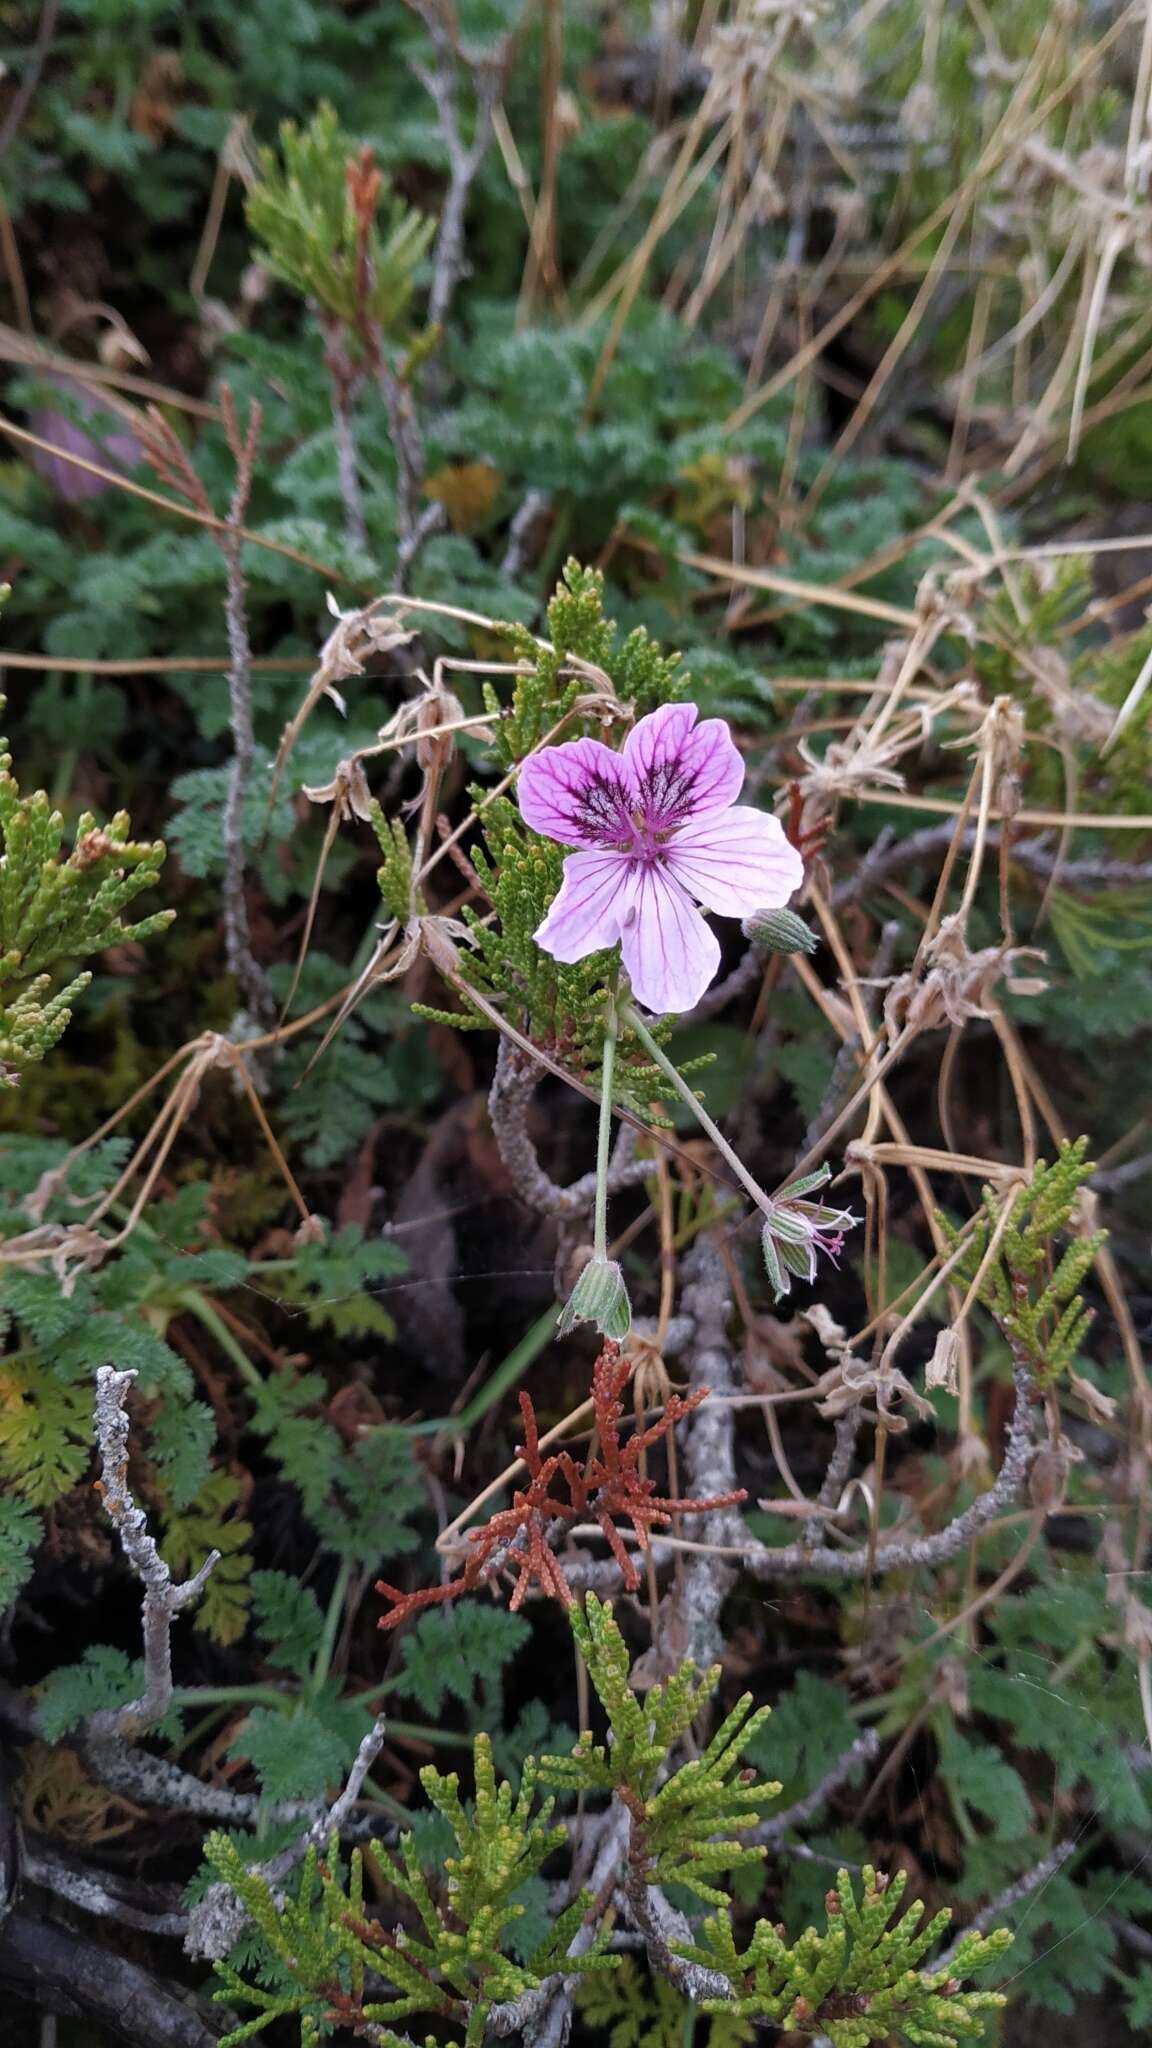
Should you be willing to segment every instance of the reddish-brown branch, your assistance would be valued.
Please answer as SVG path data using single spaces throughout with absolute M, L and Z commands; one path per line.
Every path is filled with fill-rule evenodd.
M 640 1582 L 635 1562 L 622 1543 L 619 1520 L 630 1524 L 642 1552 L 648 1550 L 652 1528 L 668 1527 L 676 1513 L 701 1513 L 742 1503 L 745 1493 L 736 1491 L 705 1500 L 677 1500 L 659 1495 L 641 1466 L 642 1454 L 668 1433 L 707 1397 L 703 1387 L 686 1398 L 672 1395 L 658 1421 L 622 1440 L 623 1394 L 631 1369 L 616 1343 L 606 1342 L 594 1366 L 591 1392 L 597 1445 L 581 1465 L 566 1449 L 542 1457 L 533 1405 L 526 1392 L 520 1395 L 525 1440 L 518 1453 L 527 1468 L 529 1484 L 515 1491 L 511 1506 L 496 1512 L 483 1527 L 468 1532 L 469 1552 L 460 1576 L 443 1584 L 406 1593 L 380 1580 L 376 1588 L 394 1604 L 379 1626 L 390 1629 L 418 1611 L 473 1590 L 488 1573 L 507 1566 L 516 1575 L 509 1606 L 518 1609 L 533 1586 L 568 1607 L 576 1598 L 550 1542 L 557 1528 L 593 1517 L 602 1531 L 628 1590 L 635 1591 Z

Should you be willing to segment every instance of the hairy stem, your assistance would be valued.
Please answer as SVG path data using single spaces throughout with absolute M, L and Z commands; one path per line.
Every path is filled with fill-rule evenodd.
M 595 1257 L 607 1260 L 608 1254 L 607 1217 L 609 1166 L 612 1131 L 612 1098 L 618 1034 L 618 1019 L 614 992 L 610 992 L 605 1019 L 598 1134 L 593 1244 Z
M 770 1211 L 770 1198 L 748 1171 L 690 1086 L 663 1051 L 632 1007 L 627 1005 L 622 1014 L 623 1020 L 635 1034 L 653 1062 L 679 1095 L 730 1166 L 733 1172 L 759 1209 L 767 1215 Z

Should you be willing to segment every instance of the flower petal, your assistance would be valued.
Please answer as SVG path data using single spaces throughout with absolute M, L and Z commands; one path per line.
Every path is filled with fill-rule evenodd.
M 736 801 L 744 780 L 744 765 L 724 719 L 708 719 L 698 724 L 699 713 L 695 704 L 674 704 L 663 707 L 639 720 L 627 740 L 621 755 L 645 824 L 651 830 L 667 829 L 701 813 L 722 809 Z
M 682 827 L 664 849 L 664 864 L 686 891 L 709 909 L 725 916 L 747 916 L 756 910 L 782 907 L 803 879 L 803 860 L 787 839 L 779 820 L 770 814 L 744 805 L 711 817 L 692 820 Z
M 720 963 L 720 947 L 716 937 L 677 882 L 658 865 L 635 870 L 633 899 L 622 928 L 622 958 L 638 1002 L 653 1015 L 678 1014 L 692 1009 L 714 977 Z
M 620 756 L 595 739 L 584 738 L 544 748 L 524 761 L 519 774 L 517 794 L 522 817 L 532 829 L 563 844 L 578 847 L 603 847 L 632 839 L 632 827 L 629 814 L 634 797 Z
M 620 940 L 624 920 L 635 902 L 637 878 L 628 855 L 617 851 L 596 849 L 572 853 L 564 862 L 562 885 L 545 918 L 534 934 L 536 942 L 561 963 L 573 963 Z

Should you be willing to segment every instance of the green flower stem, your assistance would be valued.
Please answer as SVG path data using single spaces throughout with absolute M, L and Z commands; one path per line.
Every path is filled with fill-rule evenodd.
M 344 1557 L 340 1563 L 327 1611 L 314 1665 L 306 1692 L 308 1699 L 315 1700 L 322 1690 L 329 1674 L 353 1569 L 352 1560 Z
M 368 1775 L 364 1781 L 362 1791 L 381 1807 L 404 1829 L 410 1826 L 412 1816 L 410 1809 L 404 1806 L 375 1779 Z
M 470 1738 L 455 1730 L 396 1719 L 390 1716 L 386 1719 L 388 1737 L 449 1748 L 466 1749 Z M 363 1695 L 355 1694 L 353 1698 L 358 1705 L 362 1701 Z
M 607 1261 L 608 1253 L 607 1228 L 608 1176 L 612 1129 L 612 1104 L 614 1075 L 619 1025 L 614 985 L 608 992 L 602 1062 L 593 1239 L 594 1257 Z
M 218 1705 L 223 1706 L 235 1704 L 263 1704 L 287 1712 L 296 1704 L 296 1694 L 268 1685 L 254 1684 L 220 1687 L 206 1686 L 174 1687 L 170 1705 L 184 1710 Z
M 554 1335 L 556 1324 L 556 1309 L 551 1305 L 531 1326 L 519 1342 L 488 1378 L 471 1401 L 454 1414 L 437 1417 L 418 1423 L 398 1426 L 409 1436 L 461 1435 L 476 1424 L 508 1390 L 514 1387 Z
M 254 1685 L 173 1688 L 171 1707 L 188 1711 L 200 1706 L 223 1708 L 233 1705 L 262 1704 L 273 1708 L 290 1717 L 301 1705 L 301 1695 L 295 1691 L 278 1689 L 269 1685 Z M 388 1716 L 388 1734 L 396 1739 L 449 1748 L 467 1748 L 470 1737 L 455 1730 L 397 1719 Z M 366 1707 L 394 1686 L 390 1683 L 370 1691 L 345 1695 L 348 1703 Z M 206 1722 L 218 1718 L 214 1712 L 204 1717 Z
M 766 1215 L 770 1215 L 770 1198 L 746 1168 L 687 1082 L 672 1063 L 631 1006 L 626 1006 L 622 1013 L 622 1019 L 644 1047 L 650 1058 L 673 1087 L 721 1153 L 758 1208 Z
M 194 1315 L 210 1333 L 235 1366 L 246 1384 L 253 1393 L 263 1393 L 264 1379 L 258 1369 L 246 1355 L 209 1300 L 198 1288 L 186 1288 L 169 1297 L 175 1309 L 184 1308 Z

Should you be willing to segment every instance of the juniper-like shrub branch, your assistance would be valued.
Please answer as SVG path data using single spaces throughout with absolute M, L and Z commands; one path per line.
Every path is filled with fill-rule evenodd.
M 268 1888 L 279 1900 L 283 1881 L 312 1851 L 321 1852 L 333 1841 L 342 1839 L 355 1824 L 364 1840 L 363 1823 L 354 1820 L 353 1809 L 384 1742 L 387 1722 L 381 1713 L 363 1737 L 345 1783 L 333 1803 L 313 1817 L 306 1815 L 307 1825 L 296 1838 L 265 1861 L 246 1865 L 248 1876 Z M 249 1914 L 239 1891 L 223 1876 L 196 1901 L 190 1912 L 186 1945 L 189 1954 L 218 1961 L 226 1956 L 242 1932 Z M 281 1807 L 275 1817 L 287 1820 L 299 1818 L 298 1804 L 295 1808 Z M 263 1813 L 252 1816 L 267 1821 L 273 1817 L 265 1802 Z
M 402 588 L 422 545 L 443 521 L 443 508 L 435 502 L 419 508 L 425 470 L 424 445 L 413 402 L 412 377 L 436 337 L 434 311 L 430 329 L 403 352 L 397 346 L 406 326 L 418 271 L 436 232 L 434 221 L 386 192 L 370 146 L 358 146 L 341 131 L 335 109 L 325 101 L 305 130 L 289 120 L 280 126 L 280 151 L 263 150 L 247 204 L 249 222 L 267 264 L 311 304 L 321 330 L 332 395 L 333 419 L 347 527 L 354 539 L 366 541 L 351 409 L 356 390 L 366 375 L 376 380 L 387 410 L 396 469 L 396 588 Z
M 766 1854 L 756 1839 L 760 1810 L 781 1790 L 743 1762 L 749 1745 L 769 1718 L 747 1695 L 736 1702 L 701 1751 L 682 1760 L 685 1737 L 714 1688 L 719 1671 L 699 1672 L 689 1660 L 640 1699 L 630 1685 L 628 1648 L 608 1606 L 591 1597 L 568 1610 L 574 1637 L 608 1726 L 604 1741 L 585 1731 L 567 1754 L 525 1759 L 518 1791 L 496 1777 L 488 1735 L 473 1738 L 474 1800 L 462 1800 L 458 1776 L 425 1767 L 420 1783 L 454 1838 L 440 1881 L 425 1872 L 412 1835 L 402 1836 L 395 1855 L 373 1841 L 369 1863 L 354 1849 L 345 1871 L 334 1831 L 323 1850 L 312 1829 L 294 1895 L 283 1897 L 267 1869 L 250 1867 L 229 1837 L 213 1834 L 206 1845 L 210 1867 L 260 1935 L 258 1982 L 234 1961 L 219 1961 L 219 1998 L 256 2009 L 221 2045 L 232 2048 L 280 2018 L 297 2018 L 303 2048 L 341 2026 L 385 2048 L 412 2048 L 394 2025 L 418 2014 L 453 2028 L 467 2048 L 478 2048 L 492 2014 L 500 2036 L 565 2009 L 564 1986 L 579 1974 L 615 1968 L 620 1958 L 606 1952 L 612 1872 L 623 1852 L 623 1899 L 654 1970 L 703 2008 L 827 2035 L 835 2048 L 862 2048 L 895 2035 L 924 2048 L 948 2048 L 980 2030 L 982 2013 L 1004 2002 L 998 1993 L 962 1990 L 961 1976 L 994 1960 L 1010 1937 L 968 1931 L 946 1967 L 917 1968 L 949 1921 L 947 1910 L 924 1924 L 921 1904 L 890 1925 L 905 1884 L 865 1869 L 860 1901 L 843 1870 L 828 1897 L 825 1933 L 810 1928 L 790 1947 L 782 1929 L 760 1921 L 743 1953 L 735 1945 L 727 1875 Z M 510 1932 L 523 1915 L 522 1887 L 567 1843 L 567 1829 L 553 1822 L 551 1801 L 535 1804 L 540 1784 L 583 1794 L 609 1793 L 618 1821 L 604 1821 L 604 1882 L 595 1893 L 579 1885 L 527 1957 L 510 1955 Z M 663 1894 L 673 1882 L 716 1909 L 697 1934 Z M 368 1871 L 382 1894 L 369 1903 Z
M 435 221 L 385 192 L 378 174 L 370 215 L 356 205 L 355 180 L 349 178 L 349 167 L 363 164 L 355 140 L 341 131 L 334 106 L 323 101 L 306 129 L 289 120 L 280 125 L 278 150 L 260 151 L 258 173 L 246 197 L 247 218 L 265 263 L 306 300 L 353 332 L 365 316 L 385 332 L 395 332 L 408 314 L 418 270 L 435 234 Z
M 1075 1357 L 1092 1318 L 1078 1291 L 1108 1234 L 1090 1229 L 1073 1236 L 1054 1263 L 1053 1243 L 1068 1232 L 1082 1187 L 1090 1178 L 1094 1166 L 1086 1159 L 1088 1140 L 1063 1143 L 1054 1163 L 1040 1162 L 1013 1208 L 996 1253 L 981 1280 L 979 1298 L 995 1318 L 1017 1358 L 1025 1363 L 1040 1390 L 1053 1386 Z M 988 1185 L 983 1189 L 983 1215 L 977 1220 L 957 1269 L 959 1278 L 973 1282 L 986 1255 L 1002 1214 L 1003 1196 Z M 960 1233 L 942 1216 L 941 1225 L 952 1248 L 959 1242 Z
M 914 1967 L 934 1946 L 951 1916 L 946 1909 L 922 1926 L 923 1905 L 917 1901 L 894 1927 L 889 1925 L 907 1881 L 902 1873 L 893 1882 L 866 1867 L 859 1904 L 846 1870 L 826 1898 L 828 1921 L 824 1936 L 810 1928 L 790 1947 L 781 1928 L 760 1921 L 744 1954 L 736 1949 L 728 1893 L 716 1879 L 764 1856 L 758 1810 L 781 1790 L 742 1764 L 745 1751 L 770 1716 L 767 1708 L 754 1710 L 750 1694 L 737 1701 L 702 1752 L 675 1767 L 676 1751 L 716 1683 L 718 1670 L 700 1673 L 690 1661 L 640 1699 L 628 1683 L 628 1651 L 609 1608 L 592 1595 L 570 1614 L 571 1627 L 609 1727 L 606 1742 L 584 1733 L 569 1756 L 541 1759 L 543 1780 L 582 1792 L 610 1792 L 630 1817 L 624 1886 L 629 1912 L 655 1969 L 706 2010 L 726 2010 L 809 2034 L 826 2033 L 836 2048 L 856 2048 L 897 2035 L 928 2048 L 953 2048 L 961 2037 L 981 2032 L 983 2012 L 1005 2002 L 998 1992 L 962 1992 L 960 1978 L 994 1960 L 1011 1941 L 1007 1933 L 963 1935 L 947 1968 L 922 1973 Z M 696 1939 L 662 1895 L 668 1882 L 692 1891 L 716 1908 Z
M 104 827 L 88 812 L 78 820 L 71 852 L 64 854 L 65 821 L 42 790 L 22 797 L 4 741 L 0 740 L 0 1065 L 0 1082 L 15 1083 L 22 1069 L 44 1058 L 68 1027 L 74 1003 L 92 978 L 87 971 L 54 988 L 68 964 L 125 941 L 145 939 L 167 928 L 176 912 L 163 910 L 133 924 L 122 924 L 120 916 L 132 899 L 158 882 L 165 851 L 162 842 L 132 842 L 128 813 L 120 812 Z
M 591 1594 L 568 1615 L 574 1637 L 608 1721 L 612 1741 L 600 1744 L 586 1731 L 569 1757 L 547 1756 L 540 1763 L 545 1780 L 574 1791 L 611 1791 L 627 1809 L 631 1819 L 631 1854 L 642 1862 L 649 1884 L 678 1883 L 713 1904 L 727 1898 L 711 1881 L 711 1874 L 759 1861 L 765 1852 L 760 1846 L 742 1847 L 733 1837 L 753 1829 L 761 1806 L 777 1796 L 781 1786 L 757 1780 L 757 1773 L 741 1768 L 741 1756 L 769 1716 L 769 1708 L 754 1710 L 750 1694 L 739 1700 L 702 1753 L 669 1774 L 669 1759 L 712 1692 L 719 1670 L 700 1673 L 691 1661 L 639 1699 L 628 1683 L 629 1652 L 609 1606 Z
M 427 1767 L 420 1773 L 423 1789 L 452 1832 L 456 1850 L 444 1859 L 442 1885 L 425 1875 L 411 1834 L 402 1835 L 395 1855 L 378 1842 L 370 1844 L 372 1864 L 402 1904 L 403 1922 L 389 1927 L 368 1902 L 364 1854 L 354 1849 L 344 1874 L 335 1833 L 323 1851 L 309 1844 L 294 1895 L 278 1898 L 264 1873 L 249 1868 L 228 1836 L 213 1834 L 206 1845 L 210 1866 L 234 1893 L 262 1936 L 280 1982 L 252 1984 L 232 1965 L 220 1962 L 218 1999 L 257 2007 L 256 2016 L 228 2034 L 220 2048 L 230 2048 L 282 2017 L 298 2017 L 303 2043 L 317 2039 L 320 2028 L 347 2026 L 370 2040 L 395 2048 L 394 2023 L 418 2014 L 455 2024 L 468 2048 L 478 2048 L 492 2006 L 517 2002 L 558 1971 L 577 1972 L 615 1967 L 602 1932 L 577 1955 L 569 1953 L 592 1900 L 580 1891 L 523 1962 L 510 1956 L 508 1937 L 526 1911 L 518 1893 L 567 1839 L 547 1800 L 537 1807 L 538 1766 L 526 1758 L 517 1791 L 496 1776 L 487 1734 L 474 1738 L 475 1798 L 461 1800 L 458 1776 Z
M 944 1969 L 917 1969 L 951 1919 L 947 1908 L 925 1921 L 923 1902 L 915 1901 L 899 1920 L 892 1921 L 908 1882 L 903 1871 L 890 1880 L 867 1864 L 862 1873 L 862 1894 L 857 1900 L 849 1873 L 842 1870 L 827 1895 L 825 1931 L 810 1928 L 790 1945 L 779 1926 L 759 1920 L 744 1951 L 738 1948 L 728 1907 L 705 1919 L 699 1940 L 680 1950 L 686 1959 L 725 1978 L 730 1988 L 727 2001 L 702 2000 L 706 2010 L 727 2010 L 798 2033 L 825 2035 L 834 2048 L 861 2048 L 899 2036 L 920 2048 L 954 2048 L 961 2039 L 984 2035 L 985 2015 L 1006 2003 L 1000 1992 L 962 1989 L 962 1979 L 994 1962 L 1012 1942 L 1008 1932 L 964 1934 Z

